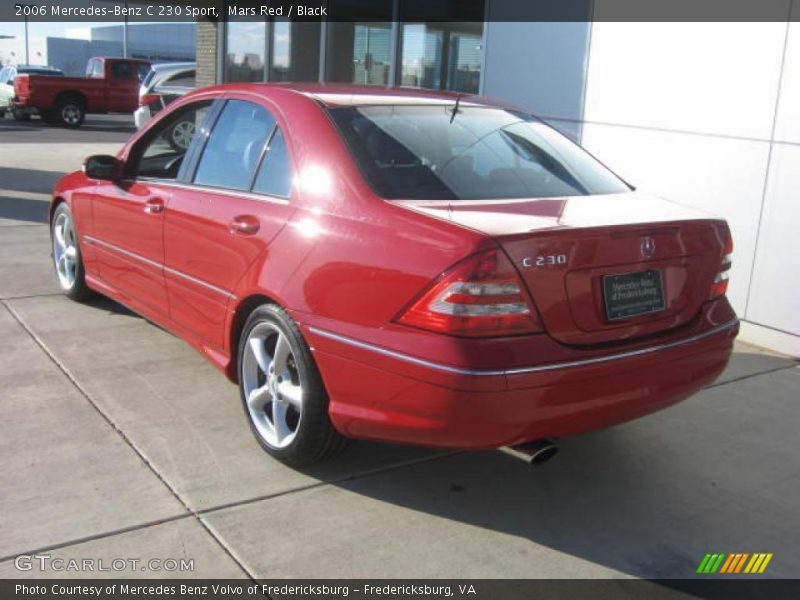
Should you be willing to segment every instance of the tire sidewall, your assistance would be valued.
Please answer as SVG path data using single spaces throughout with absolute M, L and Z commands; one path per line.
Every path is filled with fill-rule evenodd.
M 76 128 L 83 124 L 85 113 L 82 103 L 80 101 L 72 99 L 68 99 L 66 100 L 60 100 L 56 109 L 58 122 L 63 126 L 69 128 Z M 79 118 L 77 122 L 73 123 L 66 121 L 63 115 L 63 111 L 70 106 L 74 107 L 75 109 L 79 111 Z
M 73 300 L 81 301 L 87 298 L 91 293 L 85 282 L 85 272 L 80 244 L 80 238 L 75 220 L 72 212 L 66 202 L 61 202 L 54 212 L 50 225 L 51 247 L 51 262 L 57 282 L 58 287 L 62 294 Z M 76 256 L 76 275 L 74 284 L 68 289 L 64 289 L 60 284 L 54 257 L 54 247 L 55 235 L 54 228 L 58 218 L 62 214 L 67 214 L 71 222 L 75 236 Z
M 271 455 L 285 463 L 298 466 L 314 462 L 320 453 L 320 438 L 328 434 L 328 429 L 333 427 L 328 417 L 328 398 L 312 356 L 296 325 L 284 310 L 273 304 L 264 304 L 255 309 L 248 318 L 244 326 L 239 340 L 237 358 L 237 371 L 240 395 L 245 413 L 251 430 L 262 448 Z M 265 322 L 277 327 L 289 342 L 303 387 L 303 411 L 294 440 L 285 448 L 277 448 L 270 445 L 259 435 L 250 415 L 244 390 L 242 373 L 243 357 L 249 335 L 255 326 Z

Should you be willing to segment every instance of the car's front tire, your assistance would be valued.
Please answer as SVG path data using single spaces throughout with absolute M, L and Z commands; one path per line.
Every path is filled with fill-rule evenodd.
M 333 427 L 328 414 L 328 399 L 313 357 L 297 326 L 284 310 L 273 304 L 265 304 L 253 310 L 244 326 L 238 349 L 238 370 L 240 394 L 251 429 L 259 443 L 269 454 L 285 463 L 295 466 L 307 465 L 331 456 L 343 448 L 346 440 Z
M 66 203 L 62 202 L 56 209 L 53 215 L 51 226 L 52 250 L 53 261 L 59 287 L 64 295 L 75 301 L 83 301 L 91 297 L 92 292 L 85 282 L 85 272 L 79 245 L 77 230 L 71 211 Z

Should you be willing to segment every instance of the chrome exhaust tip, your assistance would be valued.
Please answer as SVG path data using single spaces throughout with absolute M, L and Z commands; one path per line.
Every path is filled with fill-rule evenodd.
M 558 451 L 558 447 L 552 440 L 546 439 L 540 439 L 513 446 L 506 446 L 499 448 L 499 450 L 514 457 L 522 460 L 532 466 L 539 466 L 550 460 Z

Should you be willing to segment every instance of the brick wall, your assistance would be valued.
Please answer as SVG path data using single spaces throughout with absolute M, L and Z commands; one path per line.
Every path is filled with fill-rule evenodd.
M 204 87 L 214 85 L 217 81 L 217 28 L 218 24 L 215 22 L 201 20 L 197 22 L 196 33 L 196 49 L 197 71 L 196 77 L 197 87 Z

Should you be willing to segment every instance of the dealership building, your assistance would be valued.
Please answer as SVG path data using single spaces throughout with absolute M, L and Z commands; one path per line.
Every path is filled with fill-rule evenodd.
M 300 22 L 277 18 L 259 21 L 228 18 L 218 23 L 200 21 L 197 28 L 198 82 L 285 81 L 345 82 L 379 86 L 398 85 L 475 93 L 511 101 L 538 115 L 581 143 L 636 188 L 724 216 L 731 225 L 735 246 L 729 297 L 743 321 L 742 339 L 800 357 L 800 259 L 800 128 L 800 22 L 623 23 L 594 21 L 604 1 L 588 2 L 571 22 L 541 22 L 537 14 L 521 15 L 519 10 L 533 10 L 537 4 L 512 0 L 329 0 L 330 13 L 349 16 L 350 21 Z M 794 2 L 795 19 L 800 19 L 800 3 Z

